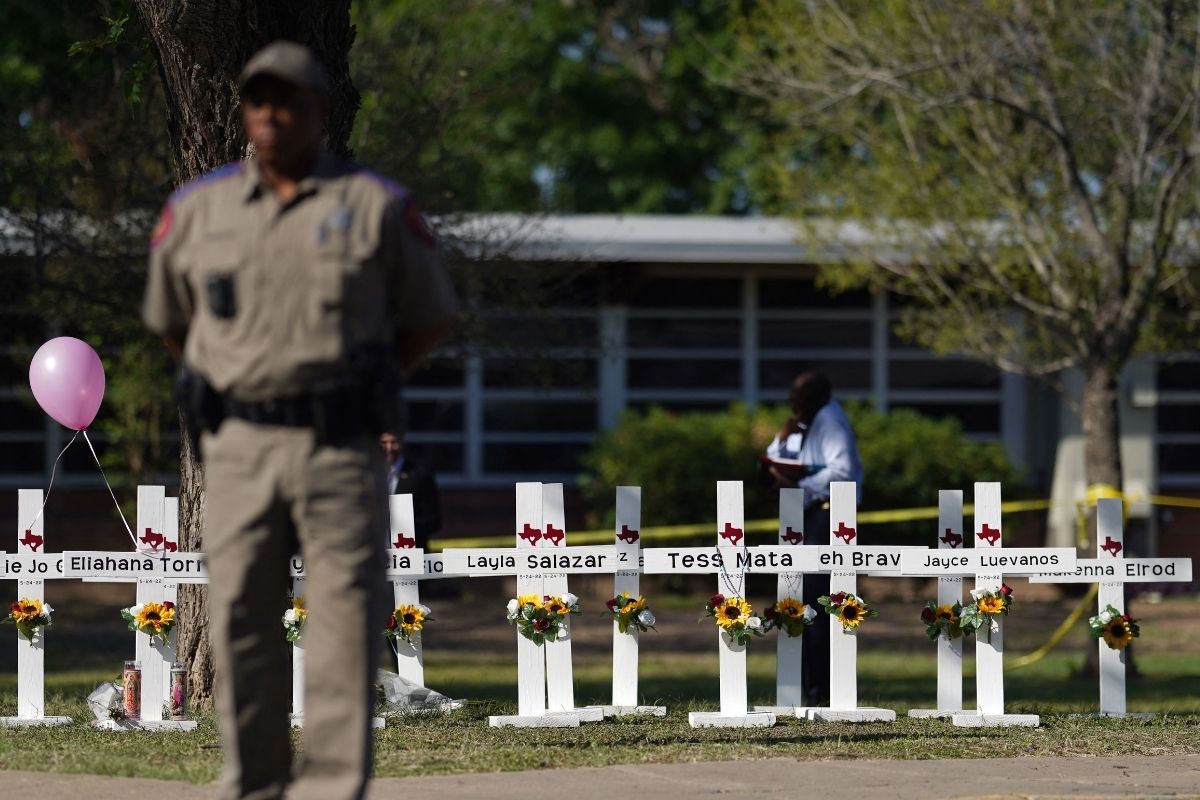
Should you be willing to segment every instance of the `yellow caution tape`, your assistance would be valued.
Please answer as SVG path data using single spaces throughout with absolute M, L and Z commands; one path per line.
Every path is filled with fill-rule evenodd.
M 1009 661 L 1007 665 L 1008 669 L 1017 669 L 1029 666 L 1041 660 L 1055 647 L 1062 641 L 1074 625 L 1078 623 L 1098 594 L 1098 584 L 1092 584 L 1088 592 L 1079 602 L 1068 616 L 1042 645 L 1030 653 Z
M 1083 531 L 1081 538 L 1086 541 L 1087 508 L 1095 505 L 1096 500 L 1105 497 L 1124 497 L 1126 505 L 1143 499 L 1152 505 L 1200 508 L 1200 498 L 1175 497 L 1158 495 L 1148 496 L 1125 496 L 1108 485 L 1093 485 L 1089 490 L 1087 500 L 1076 503 L 1077 521 Z M 714 523 L 696 523 L 644 528 L 641 532 L 642 542 L 664 542 L 684 540 L 717 532 Z M 875 524 L 912 521 L 937 518 L 939 509 L 935 506 L 857 512 L 857 519 L 860 523 Z M 467 548 L 508 547 L 514 543 L 514 534 L 479 537 L 444 539 L 429 546 L 430 551 L 439 552 L 446 546 Z M 570 533 L 571 544 L 580 545 L 604 544 L 614 541 L 614 531 L 609 528 Z M 1053 504 L 1046 498 L 1003 502 L 1000 509 L 1004 514 L 1049 510 Z M 744 525 L 745 533 L 761 533 L 778 531 L 779 519 L 768 518 L 748 521 Z M 974 507 L 968 504 L 963 507 L 964 514 L 973 513 Z

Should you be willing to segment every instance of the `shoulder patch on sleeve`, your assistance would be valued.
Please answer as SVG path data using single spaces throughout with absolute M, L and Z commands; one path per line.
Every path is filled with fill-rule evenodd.
M 164 205 L 162 209 L 158 220 L 150 238 L 149 247 L 153 249 L 160 245 L 169 233 L 172 227 L 174 214 L 172 203 L 169 199 Z
M 437 244 L 437 238 L 411 197 L 406 197 L 404 201 L 404 213 L 405 221 L 412 233 L 427 244 L 432 246 Z

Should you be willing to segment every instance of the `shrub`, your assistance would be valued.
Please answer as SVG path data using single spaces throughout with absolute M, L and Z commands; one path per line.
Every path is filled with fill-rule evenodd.
M 603 433 L 582 458 L 587 473 L 580 482 L 594 525 L 612 525 L 614 486 L 639 485 L 643 487 L 642 519 L 645 526 L 696 523 L 715 519 L 715 483 L 720 480 L 742 480 L 745 485 L 746 519 L 775 517 L 778 509 L 777 495 L 758 484 L 758 458 L 789 411 L 784 406 L 750 408 L 737 403 L 722 412 L 669 412 L 659 408 L 625 413 L 617 427 Z M 999 443 L 971 441 L 955 417 L 931 418 L 905 408 L 881 414 L 864 402 L 848 402 L 845 408 L 854 428 L 864 466 L 863 510 L 936 506 L 938 489 L 964 489 L 964 501 L 969 504 L 974 481 L 1002 481 L 1008 498 L 1022 491 L 1020 476 Z M 927 521 L 864 526 L 871 542 L 932 544 L 932 525 Z

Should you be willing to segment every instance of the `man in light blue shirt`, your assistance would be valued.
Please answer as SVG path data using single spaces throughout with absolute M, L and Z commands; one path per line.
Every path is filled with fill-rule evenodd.
M 855 438 L 848 419 L 840 405 L 832 397 L 832 387 L 827 377 L 817 372 L 805 372 L 796 377 L 789 392 L 789 403 L 793 412 L 766 451 L 769 458 L 794 460 L 802 464 L 794 468 L 773 464 L 768 467 L 776 488 L 798 487 L 804 490 L 805 508 L 804 545 L 829 544 L 829 486 L 832 481 L 855 481 L 859 503 L 862 497 L 863 469 Z M 808 629 L 802 655 L 801 683 L 807 706 L 827 706 L 829 701 L 829 627 L 825 624 L 815 624 Z M 817 598 L 829 594 L 830 579 L 828 573 L 805 575 L 801 600 L 814 609 L 818 608 Z

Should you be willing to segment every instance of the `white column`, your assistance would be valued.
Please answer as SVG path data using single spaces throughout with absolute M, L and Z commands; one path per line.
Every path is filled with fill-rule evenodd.
M 997 615 L 990 625 L 980 628 L 976 635 L 977 706 L 982 715 L 1002 715 L 1004 711 L 1003 638 L 1004 629 L 1002 617 Z M 974 547 L 979 548 L 991 548 L 998 549 L 1002 547 L 1002 517 L 1000 507 L 1000 483 L 975 483 L 975 536 Z M 975 589 L 991 591 L 999 591 L 1003 581 L 1003 574 L 997 573 L 980 573 L 976 575 Z M 1000 536 L 982 535 L 993 531 L 998 532 Z
M 163 651 L 158 639 L 139 630 L 135 635 L 137 660 L 141 665 L 141 720 L 145 722 L 158 722 L 163 720 L 162 709 L 164 698 L 161 693 L 164 682 L 163 674 L 166 664 Z M 140 540 L 155 539 L 154 534 L 162 535 L 164 527 L 165 486 L 137 486 L 136 536 Z M 163 602 L 164 583 L 162 577 L 138 578 L 136 585 L 136 603 Z
M 599 331 L 600 343 L 598 359 L 598 419 L 601 429 L 615 427 L 626 404 L 627 374 L 627 315 L 625 307 L 608 305 L 600 307 L 599 318 Z

